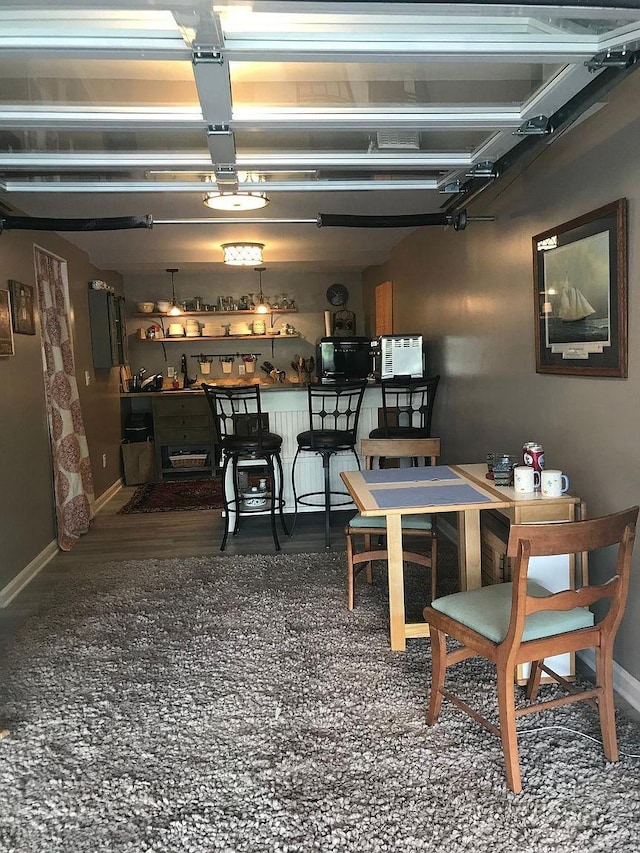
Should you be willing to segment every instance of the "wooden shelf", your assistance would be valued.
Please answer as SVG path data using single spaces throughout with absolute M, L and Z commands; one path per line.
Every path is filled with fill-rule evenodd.
M 259 317 L 267 317 L 273 314 L 299 313 L 297 308 L 291 309 L 282 309 L 276 308 L 264 313 L 259 313 L 254 310 L 214 311 L 184 311 L 177 315 L 170 315 L 167 313 L 154 312 L 148 313 L 136 313 L 134 316 L 142 318 L 166 318 L 172 320 L 178 321 L 180 317 L 209 316 L 225 316 L 248 315 Z
M 136 339 L 136 342 L 145 343 L 163 343 L 168 342 L 195 343 L 203 341 L 228 341 L 251 340 L 257 342 L 261 340 L 281 340 L 301 337 L 299 333 L 282 335 L 280 334 L 261 334 L 217 336 L 179 336 L 173 337 L 167 336 L 148 339 Z

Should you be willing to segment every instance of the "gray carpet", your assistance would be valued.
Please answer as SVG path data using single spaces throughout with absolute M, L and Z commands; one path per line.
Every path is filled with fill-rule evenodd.
M 516 796 L 507 791 L 498 741 L 447 703 L 439 724 L 430 729 L 424 723 L 429 681 L 429 640 L 412 640 L 405 655 L 388 651 L 384 583 L 360 593 L 357 610 L 348 614 L 344 600 L 344 555 L 323 555 L 206 558 L 109 564 L 70 577 L 2 652 L 0 726 L 12 731 L 0 744 L 0 850 L 21 853 L 120 851 L 224 851 L 228 853 L 286 851 L 504 851 L 524 853 L 565 853 L 576 851 L 638 851 L 640 844 L 640 760 L 629 758 L 608 766 L 599 746 L 558 728 L 520 738 L 524 793 Z M 468 660 L 457 668 L 456 686 L 488 711 L 493 707 L 493 675 L 486 665 Z M 595 711 L 578 705 L 520 721 L 521 732 L 554 723 L 598 735 Z M 622 718 L 618 727 L 621 748 L 640 754 L 640 730 Z

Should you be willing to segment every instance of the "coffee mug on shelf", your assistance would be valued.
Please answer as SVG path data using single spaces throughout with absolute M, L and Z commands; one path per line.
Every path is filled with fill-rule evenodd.
M 546 469 L 541 472 L 540 478 L 541 486 L 541 492 L 543 497 L 559 497 L 568 491 L 569 487 L 569 482 L 568 477 L 559 470 L 550 469 Z
M 514 469 L 514 490 L 519 493 L 533 493 L 540 485 L 540 472 L 529 466 L 516 466 Z

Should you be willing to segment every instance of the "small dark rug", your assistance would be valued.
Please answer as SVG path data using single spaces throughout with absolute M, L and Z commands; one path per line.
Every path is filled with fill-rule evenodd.
M 145 484 L 137 488 L 133 496 L 126 505 L 121 508 L 119 512 L 127 514 L 136 513 L 147 513 L 194 510 L 208 510 L 222 507 L 222 485 L 220 479 L 202 478 L 191 478 L 186 479 Z

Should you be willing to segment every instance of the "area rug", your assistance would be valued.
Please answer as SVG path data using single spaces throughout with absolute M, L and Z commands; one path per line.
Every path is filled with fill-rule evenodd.
M 599 737 L 595 711 L 574 704 L 519 723 L 524 793 L 507 792 L 499 741 L 447 702 L 439 723 L 430 729 L 425 722 L 430 666 L 429 640 L 410 640 L 407 653 L 391 653 L 388 645 L 386 588 L 381 578 L 359 593 L 357 608 L 350 614 L 345 606 L 343 553 L 224 557 L 112 563 L 67 573 L 42 608 L 0 652 L 0 726 L 11 732 L 0 744 L 0 849 L 19 853 L 192 852 L 253 853 L 331 851 L 375 852 L 528 853 L 637 853 L 640 827 L 640 762 L 632 757 L 607 765 L 600 746 L 571 731 Z M 465 660 L 452 674 L 455 688 L 495 720 L 493 672 L 486 664 Z M 617 727 L 622 751 L 640 754 L 640 728 L 621 717 Z
M 143 484 L 137 488 L 132 498 L 118 512 L 127 514 L 136 513 L 147 513 L 214 509 L 222 507 L 222 487 L 220 479 L 204 478 L 186 478 L 178 480 L 169 480 L 161 482 Z

